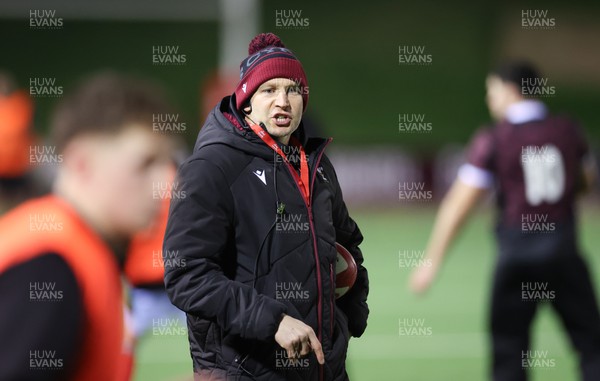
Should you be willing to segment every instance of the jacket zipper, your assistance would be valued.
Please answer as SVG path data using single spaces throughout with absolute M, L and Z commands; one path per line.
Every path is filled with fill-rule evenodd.
M 333 337 L 333 333 L 335 318 L 335 304 L 334 300 L 335 296 L 335 278 L 334 273 L 333 264 L 330 264 L 330 280 L 331 288 L 330 307 L 332 318 L 330 324 L 330 336 Z
M 291 174 L 308 211 L 310 229 L 313 242 L 313 248 L 315 259 L 315 263 L 317 274 L 317 278 L 318 306 L 317 310 L 318 324 L 318 331 L 317 335 L 320 342 L 322 342 L 322 297 L 323 297 L 320 266 L 313 216 L 311 206 L 312 208 L 312 199 L 314 183 L 317 169 L 323 154 L 326 147 L 332 140 L 332 138 L 328 138 L 324 144 L 316 158 L 313 166 L 312 177 L 309 188 L 310 192 L 309 198 L 306 198 L 300 187 L 300 180 L 295 170 L 288 161 L 285 161 L 287 169 Z M 320 380 L 324 380 L 324 373 L 323 366 L 319 364 L 319 376 Z
M 318 154 L 313 167 L 311 183 L 309 187 L 310 191 L 310 206 L 308 206 L 311 230 L 317 267 L 319 280 L 318 284 L 319 294 L 319 319 L 319 339 L 321 343 L 322 341 L 322 289 L 320 273 L 320 265 L 318 253 L 316 236 L 312 212 L 312 201 L 314 184 L 318 167 L 325 149 L 332 140 L 332 138 L 328 138 Z M 319 377 L 321 381 L 324 379 L 324 368 L 321 364 L 319 367 Z M 332 313 L 331 319 L 335 318 Z

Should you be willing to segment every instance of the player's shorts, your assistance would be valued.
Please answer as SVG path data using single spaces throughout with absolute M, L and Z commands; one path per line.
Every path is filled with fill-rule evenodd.
M 526 264 L 540 264 L 564 259 L 566 257 L 571 257 L 579 254 L 574 223 L 559 224 L 557 223 L 541 226 L 545 229 L 540 229 L 536 231 L 532 231 L 518 227 L 512 227 L 498 226 L 496 229 L 496 236 L 498 244 L 499 256 L 498 260 L 501 262 L 505 261 Z

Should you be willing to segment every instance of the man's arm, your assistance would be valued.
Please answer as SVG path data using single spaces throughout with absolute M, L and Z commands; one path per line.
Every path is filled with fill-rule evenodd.
M 574 138 L 574 146 L 580 163 L 578 176 L 576 180 L 577 182 L 577 193 L 580 195 L 584 194 L 591 190 L 595 185 L 598 175 L 598 169 L 595 157 L 590 147 L 584 131 L 578 123 L 574 123 L 570 138 Z
M 336 233 L 336 241 L 344 246 L 352 255 L 356 262 L 358 270 L 357 278 L 352 288 L 344 295 L 335 302 L 348 317 L 348 327 L 352 336 L 359 337 L 363 334 L 366 328 L 369 311 L 367 300 L 369 289 L 369 282 L 367 269 L 363 265 L 364 259 L 359 246 L 363 240 L 363 236 L 354 220 L 350 217 L 343 196 L 335 171 L 332 165 L 326 157 L 323 157 L 323 164 L 328 167 L 327 172 L 332 179 L 335 193 L 332 212 L 333 216 L 333 222 Z
M 178 176 L 178 191 L 186 197 L 172 200 L 163 247 L 166 289 L 173 304 L 182 310 L 198 317 L 215 321 L 223 331 L 250 339 L 268 340 L 274 337 L 286 309 L 285 305 L 273 299 L 258 293 L 249 285 L 229 279 L 224 273 L 221 265 L 226 247 L 233 239 L 232 233 L 233 215 L 233 199 L 224 173 L 212 163 L 201 159 L 196 159 L 181 165 Z
M 481 188 L 466 184 L 461 179 L 457 179 L 451 187 L 441 203 L 426 250 L 426 259 L 430 259 L 430 266 L 423 266 L 419 267 L 414 270 L 410 279 L 410 288 L 417 293 L 424 293 L 431 286 L 444 259 L 446 252 L 463 225 L 469 213 L 486 192 L 486 188 Z

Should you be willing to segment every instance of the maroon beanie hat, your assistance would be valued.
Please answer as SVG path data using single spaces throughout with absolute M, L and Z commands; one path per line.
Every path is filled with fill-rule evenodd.
M 297 82 L 302 89 L 303 105 L 303 111 L 306 110 L 308 99 L 307 84 L 306 75 L 300 62 L 290 50 L 286 48 L 278 36 L 271 33 L 262 33 L 253 38 L 249 45 L 248 53 L 250 55 L 240 63 L 240 80 L 235 90 L 236 100 L 236 106 L 239 111 L 262 84 L 267 81 L 274 78 L 286 78 Z

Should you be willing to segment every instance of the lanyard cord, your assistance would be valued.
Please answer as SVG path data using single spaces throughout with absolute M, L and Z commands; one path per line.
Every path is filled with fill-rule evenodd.
M 308 164 L 304 147 L 298 142 L 294 145 L 299 148 L 300 160 L 300 179 L 293 169 L 292 174 L 295 178 L 298 184 L 302 194 L 308 204 L 310 190 L 309 183 Z M 263 142 L 281 156 L 286 163 L 292 166 L 285 153 L 270 135 L 266 131 L 263 122 L 259 126 L 251 122 L 250 127 L 256 133 Z
M 253 123 L 249 123 L 250 127 L 261 140 L 274 151 L 275 154 L 281 156 L 284 161 L 289 165 L 292 175 L 298 184 L 302 194 L 308 205 L 309 195 L 309 183 L 308 164 L 304 148 L 297 140 L 294 145 L 299 148 L 300 160 L 300 178 L 298 178 L 296 171 L 291 164 L 285 153 L 268 133 L 263 123 L 260 123 L 260 126 Z M 253 288 L 255 288 L 258 277 L 258 266 L 263 247 L 277 223 L 277 217 L 263 239 L 260 245 L 254 265 Z M 285 205 L 279 201 L 277 190 L 277 160 L 274 160 L 274 169 L 273 173 L 274 179 L 274 184 L 277 202 L 276 209 L 277 216 L 281 215 L 285 213 Z

